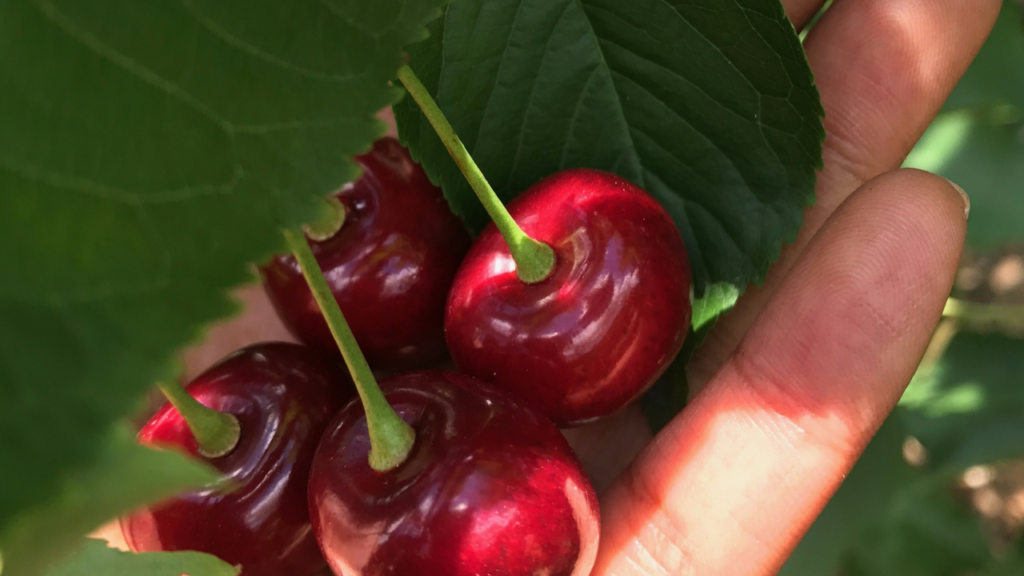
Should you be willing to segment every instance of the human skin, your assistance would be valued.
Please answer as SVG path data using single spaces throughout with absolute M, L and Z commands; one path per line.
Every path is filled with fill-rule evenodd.
M 816 205 L 805 212 L 805 223 L 797 242 L 785 249 L 762 287 L 748 290 L 732 313 L 722 319 L 688 367 L 697 390 L 689 406 L 643 449 L 602 496 L 602 550 L 593 576 L 713 575 L 748 576 L 776 573 L 895 404 L 915 370 L 939 318 L 953 280 L 966 229 L 965 198 L 946 180 L 917 171 L 894 171 L 923 132 L 991 29 L 1001 4 L 996 0 L 837 0 L 806 38 L 805 47 L 826 110 L 824 164 L 818 180 Z M 823 3 L 809 0 L 783 0 L 789 16 L 799 30 Z M 625 418 L 618 425 L 636 428 L 636 422 Z M 604 444 L 596 453 L 618 453 Z
M 816 205 L 805 212 L 805 223 L 796 242 L 785 248 L 762 287 L 748 289 L 732 312 L 722 319 L 689 364 L 695 391 L 692 403 L 653 440 L 638 408 L 567 434 L 602 494 L 602 547 L 594 576 L 761 576 L 775 573 L 840 483 L 909 382 L 938 319 L 952 283 L 966 228 L 964 197 L 945 179 L 915 171 L 894 171 L 923 132 L 991 29 L 999 9 L 999 0 L 837 0 L 806 38 L 804 45 L 827 113 L 823 171 L 819 173 Z M 817 0 L 782 0 L 792 22 L 800 30 L 824 2 Z

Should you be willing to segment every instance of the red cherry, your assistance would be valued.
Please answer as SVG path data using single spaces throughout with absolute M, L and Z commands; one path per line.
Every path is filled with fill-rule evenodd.
M 469 244 L 469 236 L 457 217 L 452 214 L 439 188 L 431 184 L 422 168 L 394 138 L 379 139 L 369 153 L 355 158 L 364 170 L 363 176 L 336 195 L 347 211 L 341 230 L 327 240 L 311 243 L 313 251 L 359 345 L 372 368 L 394 370 L 423 366 L 444 355 L 443 324 L 444 307 L 450 283 Z M 276 257 L 263 271 L 265 287 L 280 317 L 296 337 L 309 345 L 334 351 L 338 349 L 295 259 L 288 255 Z
M 332 570 L 339 576 L 537 576 L 587 576 L 596 557 L 600 526 L 597 496 L 568 445 L 555 426 L 538 413 L 517 403 L 503 392 L 464 375 L 437 371 L 405 373 L 380 383 L 386 397 L 396 412 L 414 428 L 418 439 L 408 459 L 397 468 L 382 474 L 368 467 L 369 441 L 364 411 L 358 403 L 349 404 L 330 425 L 318 449 L 311 474 L 309 499 L 314 532 Z
M 527 284 L 518 279 L 507 244 L 491 223 L 475 241 L 456 276 L 447 305 L 445 328 L 450 354 L 461 371 L 511 391 L 561 425 L 577 424 L 617 411 L 643 393 L 661 375 L 682 346 L 690 322 L 690 270 L 681 235 L 666 211 L 647 192 L 617 176 L 596 170 L 574 168 L 543 179 L 514 200 L 507 209 L 526 234 L 553 247 L 557 261 L 552 275 L 539 283 Z
M 199 456 L 195 440 L 179 412 L 168 403 L 143 427 L 138 436 L 140 443 L 182 449 L 216 467 L 235 488 L 226 492 L 220 485 L 184 494 L 124 516 L 120 522 L 127 542 L 134 551 L 202 551 L 242 567 L 241 576 L 310 576 L 325 565 L 311 530 L 307 501 L 309 472 L 318 441 L 329 421 L 355 392 L 349 376 L 333 359 L 302 345 L 266 342 L 239 350 L 198 376 L 186 390 L 205 406 L 234 415 L 240 423 L 239 445 L 223 457 L 208 459 Z

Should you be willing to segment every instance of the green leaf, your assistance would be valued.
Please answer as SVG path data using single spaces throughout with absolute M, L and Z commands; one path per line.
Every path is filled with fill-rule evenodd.
M 134 554 L 110 548 L 102 541 L 90 540 L 75 557 L 47 572 L 46 576 L 156 576 L 238 576 L 238 570 L 213 556 L 196 552 L 154 553 L 146 553 Z
M 918 371 L 899 405 L 905 409 L 908 432 L 918 439 L 927 450 L 929 468 L 953 472 L 972 466 L 1024 455 L 1024 341 L 997 335 L 962 333 L 955 337 L 936 366 Z
M 691 324 L 694 330 L 699 330 L 708 323 L 715 321 L 717 317 L 731 309 L 735 304 L 740 294 L 740 290 L 731 284 L 724 283 L 710 285 L 703 298 L 695 298 L 692 303 L 692 315 Z
M 779 576 L 826 576 L 836 574 L 844 558 L 862 538 L 866 531 L 883 519 L 888 512 L 899 490 L 918 477 L 919 473 L 906 464 L 902 456 L 902 446 L 906 436 L 899 412 L 890 415 L 860 458 L 837 492 L 804 537 L 780 572 Z
M 506 202 L 543 177 L 566 168 L 587 167 L 612 171 L 647 189 L 666 207 L 683 233 L 693 270 L 698 296 L 711 284 L 725 281 L 742 290 L 750 281 L 761 282 L 784 241 L 793 241 L 802 222 L 803 208 L 814 201 L 815 168 L 821 166 L 822 107 L 798 39 L 778 0 L 545 0 L 458 0 L 431 27 L 431 39 L 410 47 L 411 65 L 441 107 L 499 196 Z M 409 97 L 395 108 L 400 134 L 435 182 L 439 183 L 456 213 L 477 230 L 486 222 L 486 214 L 427 122 Z
M 954 498 L 947 477 L 933 475 L 905 487 L 896 496 L 882 521 L 871 528 L 866 536 L 851 554 L 842 573 L 851 576 L 959 576 L 975 573 L 990 563 L 991 555 L 980 521 L 972 512 L 967 504 Z
M 1024 196 L 1020 192 L 1020 184 L 1024 179 L 1024 141 L 1020 138 L 1024 130 L 1024 124 L 1013 110 L 997 109 L 982 113 L 967 110 L 943 114 L 931 125 L 905 162 L 905 166 L 931 171 L 949 179 L 964 188 L 971 198 L 971 210 L 967 236 L 967 244 L 980 250 L 990 249 L 1008 241 L 1024 239 Z M 1019 65 L 1024 70 L 1024 57 Z
M 993 30 L 973 62 L 952 92 L 943 109 L 950 110 L 969 107 L 973 108 L 1004 104 L 1011 104 L 1024 108 L 1024 23 L 1020 5 L 1017 0 L 1004 0 L 1001 12 Z
M 70 552 L 80 543 L 83 534 L 135 507 L 164 498 L 186 489 L 210 484 L 218 478 L 217 471 L 175 452 L 154 450 L 140 446 L 129 431 L 119 427 L 106 443 L 102 445 L 97 459 L 90 468 L 78 471 L 62 483 L 58 497 L 44 506 L 37 507 L 18 517 L 0 536 L 0 549 L 4 552 L 5 576 L 28 576 L 38 574 L 43 567 Z
M 5 265 L 0 280 L 0 446 L 0 530 L 19 511 L 42 502 L 55 491 L 68 472 L 97 458 L 98 441 L 114 420 L 130 411 L 139 393 L 156 380 L 172 377 L 171 353 L 197 337 L 208 323 L 238 311 L 225 290 L 253 280 L 249 264 L 283 248 L 279 229 L 314 219 L 320 197 L 357 175 L 349 156 L 364 151 L 386 128 L 373 114 L 402 95 L 388 84 L 403 61 L 402 46 L 425 37 L 424 22 L 437 15 L 443 0 L 250 0 L 97 0 L 13 0 L 0 3 L 0 259 Z

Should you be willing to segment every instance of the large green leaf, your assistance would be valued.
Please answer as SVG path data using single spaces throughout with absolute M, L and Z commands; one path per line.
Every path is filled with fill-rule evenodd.
M 158 379 L 171 377 L 170 352 L 199 336 L 205 324 L 238 310 L 224 291 L 252 279 L 248 264 L 282 248 L 278 230 L 315 217 L 317 196 L 333 190 L 357 173 L 349 157 L 366 149 L 385 129 L 374 113 L 401 95 L 388 84 L 402 62 L 402 46 L 425 36 L 424 22 L 437 15 L 443 0 L 144 0 L 11 0 L 0 3 L 0 263 L 0 457 L 0 529 L 19 510 L 41 503 L 66 477 L 67 470 L 96 458 L 96 443 L 114 419 L 128 412 L 138 393 Z
M 948 479 L 940 475 L 932 475 L 902 489 L 896 496 L 881 522 L 871 528 L 865 537 L 851 553 L 842 574 L 853 576 L 961 576 L 975 573 L 990 563 L 991 555 L 979 518 L 974 515 L 966 502 L 956 499 L 952 493 Z
M 918 477 L 919 473 L 906 464 L 902 456 L 902 448 L 906 435 L 899 413 L 893 413 L 885 422 L 822 513 L 811 527 L 780 572 L 779 576 L 830 576 L 836 574 L 845 557 L 869 530 L 886 516 L 898 492 Z
M 821 164 L 822 108 L 798 39 L 778 0 L 456 0 L 431 27 L 432 38 L 410 48 L 411 65 L 432 94 L 499 195 L 507 201 L 543 177 L 567 167 L 591 167 L 615 172 L 647 189 L 665 205 L 682 232 L 692 264 L 698 297 L 710 283 L 727 282 L 742 290 L 751 281 L 760 282 L 785 241 L 795 240 L 804 207 L 814 202 L 815 168 Z M 440 183 L 455 211 L 476 229 L 487 217 L 427 121 L 408 98 L 395 108 L 400 134 L 435 182 Z
M 1010 104 L 1024 108 L 1024 22 L 1022 18 L 1021 6 L 1017 0 L 1004 0 L 1001 12 L 993 30 L 975 59 L 949 97 L 945 105 L 946 110 L 968 107 L 983 107 L 1000 104 Z
M 5 564 L 3 576 L 26 576 L 38 574 L 42 568 L 60 558 L 81 544 L 81 535 L 137 506 L 163 498 L 185 489 L 209 484 L 218 478 L 216 471 L 174 452 L 153 450 L 138 445 L 130 432 L 117 427 L 115 434 L 102 446 L 98 459 L 90 468 L 78 471 L 64 482 L 56 499 L 21 516 L 0 535 L 0 546 Z
M 1012 117 L 1006 118 L 1007 109 L 984 112 L 965 110 L 943 114 L 931 125 L 905 162 L 907 166 L 935 172 L 955 182 L 965 189 L 971 198 L 971 210 L 966 243 L 980 250 L 988 249 L 1009 241 L 1024 240 L 1024 144 L 1020 137 L 1024 130 L 1024 122 Z M 1024 57 L 1018 64 L 1024 70 Z
M 1024 341 L 1003 336 L 960 333 L 950 344 L 942 359 L 933 367 L 919 371 L 899 404 L 905 409 L 908 432 L 916 437 L 927 449 L 929 467 L 952 473 L 970 466 L 1024 455 Z
M 150 576 L 237 576 L 238 570 L 213 556 L 195 552 L 153 553 L 131 554 L 107 547 L 102 541 L 92 540 L 71 560 L 48 571 L 46 576 L 136 576 L 143 574 Z

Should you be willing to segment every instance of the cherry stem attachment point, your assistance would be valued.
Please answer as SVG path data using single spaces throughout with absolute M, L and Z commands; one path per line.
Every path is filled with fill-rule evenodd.
M 168 400 L 182 416 L 196 440 L 199 454 L 207 458 L 218 458 L 229 453 L 237 446 L 240 436 L 240 424 L 235 416 L 212 409 L 202 404 L 186 391 L 184 387 L 176 382 L 162 382 L 157 385 Z
M 408 65 L 403 65 L 398 72 L 398 78 L 419 106 L 472 188 L 508 245 L 520 279 L 527 283 L 536 283 L 547 279 L 555 267 L 555 254 L 551 247 L 528 236 L 513 219 L 492 188 L 427 89 Z
M 328 209 L 327 213 L 323 219 L 310 223 L 303 227 L 303 230 L 307 236 L 315 241 L 324 241 L 332 237 L 339 232 L 345 222 L 347 214 L 347 210 L 340 200 L 336 196 L 331 196 L 325 200 Z
M 284 235 L 289 247 L 299 264 L 302 272 L 323 314 L 347 365 L 365 410 L 371 446 L 369 461 L 370 467 L 379 472 L 385 472 L 398 466 L 406 460 L 415 442 L 415 432 L 391 407 L 382 393 L 328 284 L 305 236 L 299 231 L 285 230 Z

